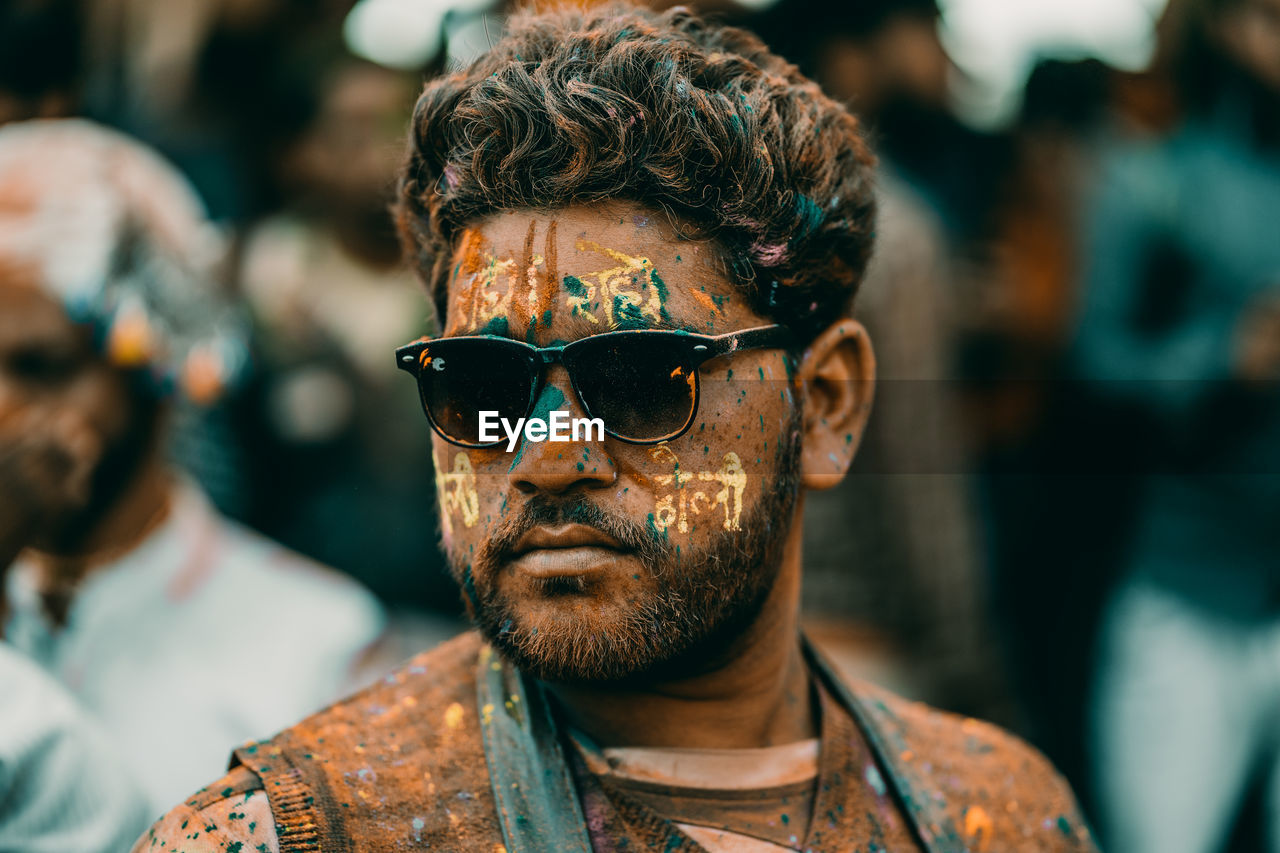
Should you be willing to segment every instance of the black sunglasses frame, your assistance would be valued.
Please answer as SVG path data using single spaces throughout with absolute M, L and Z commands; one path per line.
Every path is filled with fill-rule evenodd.
M 522 356 L 533 379 L 523 418 L 532 412 L 545 385 L 547 367 L 558 363 L 565 366 L 575 396 L 588 417 L 595 417 L 579 390 L 573 367 L 575 349 L 580 352 L 584 344 L 595 347 L 624 336 L 633 341 L 635 336 L 650 336 L 686 348 L 687 365 L 693 378 L 693 397 L 688 418 L 678 430 L 654 439 L 636 439 L 614 433 L 605 423 L 605 433 L 628 444 L 653 445 L 676 439 L 685 433 L 696 418 L 700 402 L 700 384 L 699 369 L 705 362 L 740 351 L 758 349 L 792 349 L 795 345 L 794 335 L 784 326 L 774 324 L 711 336 L 679 330 L 658 329 L 605 332 L 558 346 L 540 347 L 508 338 L 486 335 L 447 337 L 419 341 L 397 348 L 395 352 L 397 367 L 415 376 L 424 413 L 434 431 L 450 444 L 470 449 L 493 447 L 504 441 L 476 443 L 463 441 L 447 434 L 432 415 L 422 383 L 425 371 L 422 354 L 432 346 L 455 341 L 480 341 L 510 349 Z

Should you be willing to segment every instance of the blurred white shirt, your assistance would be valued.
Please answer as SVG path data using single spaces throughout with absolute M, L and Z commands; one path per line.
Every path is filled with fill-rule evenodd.
M 114 853 L 125 848 L 145 827 L 152 816 L 139 789 L 106 738 L 66 692 L 43 671 L 6 645 L 0 642 L 0 853 Z
M 154 814 L 159 814 L 226 770 L 231 749 L 249 739 L 265 737 L 323 707 L 350 687 L 363 654 L 380 636 L 386 619 L 374 596 L 346 576 L 322 567 L 219 516 L 196 486 L 176 485 L 170 516 L 132 552 L 88 575 L 74 596 L 64 628 L 54 627 L 41 605 L 35 565 L 21 560 L 12 567 L 7 585 L 10 614 L 5 637 L 66 685 L 101 722 L 143 786 Z

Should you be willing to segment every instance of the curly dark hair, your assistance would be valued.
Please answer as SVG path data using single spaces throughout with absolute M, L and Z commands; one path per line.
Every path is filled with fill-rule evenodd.
M 506 35 L 467 68 L 428 82 L 414 109 L 408 158 L 400 184 L 395 218 L 407 251 L 443 319 L 454 239 L 465 226 L 501 210 L 552 208 L 617 198 L 675 213 L 672 224 L 714 239 L 724 252 L 735 283 L 758 313 L 789 326 L 806 341 L 849 310 L 872 249 L 874 221 L 873 158 L 855 117 L 747 31 L 707 22 L 681 6 L 659 13 L 625 4 L 591 9 L 517 12 L 509 21 Z

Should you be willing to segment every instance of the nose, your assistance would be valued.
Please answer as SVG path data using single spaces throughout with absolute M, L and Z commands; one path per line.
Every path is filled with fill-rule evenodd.
M 587 429 L 575 442 L 570 430 L 570 441 L 531 441 L 523 437 L 514 452 L 508 476 L 511 485 L 525 494 L 541 493 L 560 494 L 577 489 L 599 489 L 612 486 L 617 480 L 617 467 L 601 440 L 583 440 L 599 437 Z M 585 413 L 572 390 L 567 372 L 558 365 L 551 369 L 530 417 L 550 421 L 552 411 L 568 411 L 570 419 L 585 418 Z

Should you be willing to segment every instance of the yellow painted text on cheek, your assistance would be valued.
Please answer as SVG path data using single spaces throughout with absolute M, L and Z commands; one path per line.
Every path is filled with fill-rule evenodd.
M 444 533 L 447 537 L 452 534 L 455 513 L 467 529 L 473 527 L 479 520 L 479 504 L 474 471 L 470 458 L 465 451 L 456 452 L 453 459 L 452 471 L 444 471 L 437 454 L 433 451 L 437 500 Z
M 723 528 L 727 530 L 739 530 L 745 490 L 748 484 L 748 477 L 737 454 L 731 451 L 724 454 L 721 467 L 717 470 L 690 472 L 682 471 L 675 453 L 668 446 L 660 445 L 651 450 L 650 454 L 655 461 L 674 465 L 673 474 L 654 476 L 654 481 L 659 490 L 655 503 L 654 526 L 660 532 L 665 533 L 673 526 L 681 533 L 688 533 L 690 518 L 713 512 L 719 507 L 723 508 Z

